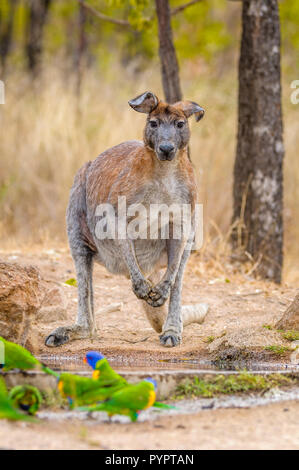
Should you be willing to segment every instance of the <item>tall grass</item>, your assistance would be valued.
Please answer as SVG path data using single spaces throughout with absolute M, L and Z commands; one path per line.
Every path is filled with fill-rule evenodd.
M 106 148 L 129 139 L 141 139 L 145 116 L 133 112 L 127 104 L 128 99 L 150 88 L 162 97 L 158 67 L 137 76 L 132 71 L 115 68 L 104 78 L 91 69 L 85 73 L 79 100 L 75 92 L 75 83 L 57 70 L 47 66 L 41 79 L 33 84 L 29 77 L 16 74 L 8 76 L 6 80 L 6 104 L 0 106 L 0 236 L 2 246 L 14 243 L 28 244 L 45 242 L 54 243 L 65 240 L 65 228 L 64 217 L 70 188 L 76 171 L 85 161 L 93 159 Z M 183 84 L 186 97 L 199 102 L 207 110 L 205 119 L 198 124 L 191 120 L 192 135 L 191 146 L 192 158 L 200 185 L 200 199 L 204 203 L 205 225 L 205 251 L 219 263 L 219 269 L 226 270 L 222 261 L 229 252 L 228 236 L 231 222 L 232 190 L 232 174 L 236 140 L 237 96 L 237 76 L 227 72 L 220 80 L 209 73 L 202 74 L 193 67 L 184 71 L 185 80 Z M 286 149 L 285 172 L 285 259 L 284 280 L 291 283 L 299 280 L 298 256 L 299 252 L 298 238 L 299 232 L 298 206 L 299 186 L 297 114 L 299 109 L 290 104 L 290 79 L 284 78 L 285 142 Z

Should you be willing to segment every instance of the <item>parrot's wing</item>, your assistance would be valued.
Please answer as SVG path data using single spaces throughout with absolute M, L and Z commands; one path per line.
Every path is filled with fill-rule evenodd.
M 108 361 L 105 357 L 97 362 L 95 369 L 95 373 L 99 371 L 99 375 L 97 379 L 101 384 L 106 385 L 110 385 L 115 384 L 118 382 L 127 383 L 125 379 L 113 370 Z
M 8 394 L 5 382 L 3 378 L 1 376 L 0 379 L 0 397 L 6 397 Z
M 80 401 L 83 405 L 83 403 L 89 404 L 87 403 L 94 403 L 107 400 L 107 399 L 111 398 L 112 395 L 118 391 L 123 387 L 122 384 L 117 384 L 117 385 L 109 387 L 99 387 L 96 389 L 87 391 L 81 395 L 80 396 Z
M 1 339 L 4 343 L 5 351 L 5 361 L 4 370 L 8 370 L 16 368 L 23 369 L 23 370 L 32 369 L 40 365 L 39 361 L 27 350 L 21 346 L 17 344 Z
M 127 414 L 131 411 L 141 410 L 145 409 L 148 405 L 150 399 L 150 395 L 152 391 L 148 383 L 140 383 L 136 385 L 129 385 L 114 393 L 110 399 L 105 402 L 100 404 L 87 407 L 80 407 L 79 409 L 83 411 L 105 411 L 110 412 L 114 414 L 118 413 L 121 414 Z
M 108 402 L 111 406 L 115 407 L 124 408 L 132 410 L 142 410 L 150 406 L 152 398 L 152 394 L 155 394 L 152 384 L 146 382 L 142 382 L 136 385 L 129 385 L 114 394 Z
M 86 377 L 82 377 L 72 374 L 64 373 L 60 375 L 58 387 L 61 393 L 65 396 L 75 399 L 81 399 L 82 397 L 81 403 L 84 403 L 84 397 L 91 398 L 98 395 L 101 388 L 98 382 L 90 378 Z

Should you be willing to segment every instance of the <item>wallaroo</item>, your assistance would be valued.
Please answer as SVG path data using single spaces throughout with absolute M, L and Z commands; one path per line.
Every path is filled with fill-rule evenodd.
M 67 228 L 70 247 L 76 268 L 78 288 L 78 314 L 76 323 L 70 326 L 56 328 L 46 339 L 46 346 L 58 346 L 72 340 L 96 336 L 96 331 L 93 298 L 92 272 L 94 261 L 103 264 L 109 272 L 127 275 L 131 279 L 133 292 L 139 298 L 151 325 L 160 335 L 161 344 L 170 347 L 178 345 L 181 341 L 183 326 L 195 320 L 187 309 L 181 307 L 182 278 L 194 239 L 195 227 L 195 208 L 197 200 L 197 188 L 193 168 L 188 156 L 188 144 L 190 136 L 188 118 L 194 114 L 197 122 L 204 116 L 204 110 L 193 101 L 182 101 L 171 105 L 159 100 L 153 92 L 146 92 L 128 102 L 135 111 L 147 114 L 143 141 L 127 141 L 105 151 L 92 162 L 87 162 L 77 173 L 70 195 L 70 199 L 67 211 Z M 134 206 L 140 204 L 147 208 L 156 204 L 162 204 L 169 207 L 173 204 L 190 206 L 191 222 L 189 231 L 181 230 L 182 237 L 172 237 L 176 223 L 184 224 L 184 219 L 172 217 L 167 221 L 169 237 L 131 237 L 130 234 L 108 238 L 96 236 L 96 229 L 99 217 L 97 211 L 98 205 L 111 204 L 117 212 L 120 198 L 125 198 L 127 205 Z M 139 215 L 139 223 L 148 222 L 148 226 L 153 222 L 141 220 Z M 132 217 L 127 216 L 126 224 L 130 224 Z

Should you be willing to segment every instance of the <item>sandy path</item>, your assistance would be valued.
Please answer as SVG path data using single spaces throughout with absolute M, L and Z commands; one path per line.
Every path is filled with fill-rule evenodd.
M 146 422 L 122 424 L 111 423 L 95 424 L 90 421 L 86 424 L 78 421 L 63 423 L 44 422 L 40 424 L 9 423 L 1 420 L 0 427 L 0 436 L 1 448 L 22 449 L 165 449 L 271 449 L 299 449 L 299 401 L 293 401 L 246 409 L 227 409 L 205 410 L 200 413 L 192 415 L 159 418 L 153 422 Z

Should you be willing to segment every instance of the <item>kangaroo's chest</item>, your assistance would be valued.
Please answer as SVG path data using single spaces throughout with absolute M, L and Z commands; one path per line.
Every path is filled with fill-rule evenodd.
M 153 181 L 143 188 L 143 192 L 139 195 L 140 199 L 138 202 L 142 203 L 147 206 L 153 204 L 165 204 L 169 205 L 176 204 L 182 204 L 187 203 L 189 199 L 188 190 L 186 186 L 177 177 L 173 176 L 169 176 L 167 177 L 161 178 Z

